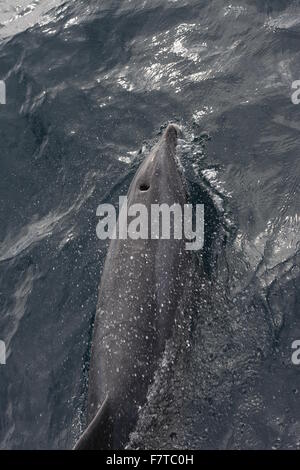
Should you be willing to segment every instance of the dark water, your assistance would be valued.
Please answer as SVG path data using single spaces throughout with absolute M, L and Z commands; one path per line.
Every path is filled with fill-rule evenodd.
M 300 107 L 291 103 L 292 82 L 300 79 L 300 5 L 298 1 L 270 0 L 197 0 L 127 0 L 77 1 L 69 2 L 25 2 L 18 16 L 13 2 L 0 3 L 0 78 L 7 83 L 7 105 L 0 105 L 0 338 L 7 343 L 7 364 L 0 366 L 0 449 L 71 448 L 83 427 L 90 339 L 100 277 L 107 246 L 96 238 L 96 208 L 101 202 L 116 201 L 126 190 L 140 158 L 139 148 L 151 146 L 160 128 L 168 121 L 178 119 L 186 133 L 179 150 L 194 199 L 206 203 L 206 242 L 203 256 L 204 274 L 199 270 L 199 285 L 191 295 L 194 313 L 192 337 L 184 344 L 169 344 L 129 447 L 156 448 L 300 448 L 300 366 L 291 364 L 292 342 L 300 338 L 299 260 Z

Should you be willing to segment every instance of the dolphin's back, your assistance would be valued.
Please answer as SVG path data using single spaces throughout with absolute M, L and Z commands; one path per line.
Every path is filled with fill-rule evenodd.
M 190 261 L 184 245 L 184 240 L 141 239 L 135 240 L 129 238 L 125 240 L 112 240 L 108 251 L 101 282 L 93 335 L 89 380 L 88 409 L 90 425 L 83 440 L 84 448 L 106 448 L 117 449 L 125 446 L 137 420 L 138 409 L 145 403 L 148 389 L 152 381 L 160 357 L 171 334 L 175 314 L 184 286 L 185 273 Z M 153 204 L 164 203 L 171 205 L 175 202 L 183 206 L 186 202 L 186 192 L 175 159 L 177 128 L 171 124 L 153 151 L 144 161 L 131 184 L 128 194 L 128 206 L 137 203 L 142 203 L 149 207 Z M 102 434 L 103 438 L 95 437 Z

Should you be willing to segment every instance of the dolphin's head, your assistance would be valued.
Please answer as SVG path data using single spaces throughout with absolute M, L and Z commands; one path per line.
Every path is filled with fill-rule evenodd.
M 180 128 L 175 124 L 169 124 L 162 136 L 160 140 L 143 162 L 139 168 L 131 184 L 128 195 L 128 202 L 131 204 L 138 203 L 142 203 L 146 205 L 157 203 L 164 203 L 168 204 L 179 203 L 185 204 L 186 200 L 186 190 L 183 177 L 176 154 L 177 139 L 181 134 Z

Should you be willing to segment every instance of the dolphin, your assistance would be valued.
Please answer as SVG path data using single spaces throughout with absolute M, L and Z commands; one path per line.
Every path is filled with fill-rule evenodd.
M 139 409 L 146 403 L 148 389 L 154 379 L 154 375 L 173 329 L 176 325 L 176 312 L 180 307 L 188 280 L 191 275 L 191 252 L 185 249 L 185 239 L 154 239 L 150 237 L 146 239 L 113 239 L 110 243 L 101 279 L 92 340 L 88 390 L 88 426 L 75 446 L 75 449 L 121 449 L 125 447 L 137 422 Z M 149 210 L 152 204 L 167 204 L 171 206 L 176 203 L 183 207 L 187 202 L 187 194 L 185 182 L 176 155 L 176 147 L 180 129 L 176 124 L 169 124 L 158 143 L 144 160 L 140 166 L 132 181 L 127 194 L 128 207 L 134 204 L 144 204 Z

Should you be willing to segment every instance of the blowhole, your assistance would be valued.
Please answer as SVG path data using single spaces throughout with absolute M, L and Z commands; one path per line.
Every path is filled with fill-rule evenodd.
M 150 186 L 147 184 L 141 184 L 140 187 L 140 191 L 147 191 L 148 190 Z

